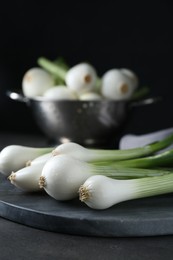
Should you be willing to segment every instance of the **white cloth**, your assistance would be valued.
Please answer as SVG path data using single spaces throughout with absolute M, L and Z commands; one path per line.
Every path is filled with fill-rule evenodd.
M 139 147 L 142 147 L 148 144 L 162 139 L 168 135 L 172 133 L 173 133 L 173 128 L 169 128 L 167 129 L 166 129 L 150 133 L 142 135 L 140 135 L 128 134 L 124 136 L 120 139 L 119 145 L 119 149 L 127 149 Z M 162 151 L 165 150 L 172 148 L 173 148 L 173 143 L 172 145 L 162 150 Z

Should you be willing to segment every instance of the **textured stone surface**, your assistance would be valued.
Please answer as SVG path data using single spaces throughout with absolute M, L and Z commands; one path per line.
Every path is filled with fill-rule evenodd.
M 91 209 L 77 199 L 72 201 L 64 202 L 58 202 L 43 192 L 39 193 L 26 193 L 16 188 L 1 175 L 0 196 L 0 216 L 18 223 L 44 230 L 67 234 L 96 236 L 105 237 L 121 237 L 144 236 L 166 235 L 173 234 L 173 195 L 160 196 L 124 202 L 105 210 L 100 211 Z

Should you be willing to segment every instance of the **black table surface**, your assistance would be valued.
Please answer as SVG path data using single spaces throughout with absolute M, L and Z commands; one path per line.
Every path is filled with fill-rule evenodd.
M 136 237 L 117 237 L 113 238 L 99 237 L 94 237 L 74 235 L 63 234 L 45 231 L 13 222 L 3 218 L 0 218 L 0 259 L 2 260 L 15 259 L 13 260 L 28 259 L 59 259 L 61 260 L 66 259 L 75 260 L 96 259 L 103 260 L 116 259 L 131 260 L 129 259 L 138 260 L 149 259 L 153 260 L 166 259 L 173 259 L 173 236 L 168 236 Z M 47 145 L 47 140 L 41 136 L 35 136 L 27 134 L 22 134 L 0 133 L 0 150 L 7 145 L 14 144 L 41 146 Z

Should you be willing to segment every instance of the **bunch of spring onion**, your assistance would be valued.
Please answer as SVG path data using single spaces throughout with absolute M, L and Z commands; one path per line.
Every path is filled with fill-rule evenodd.
M 52 76 L 57 79 L 61 82 L 60 86 L 63 85 L 67 87 L 65 91 L 71 96 L 71 93 L 76 94 L 76 98 L 80 100 L 99 100 L 103 99 L 112 100 L 130 100 L 139 99 L 149 93 L 149 88 L 145 86 L 140 88 L 139 87 L 139 80 L 137 75 L 132 70 L 125 68 L 114 68 L 107 71 L 100 78 L 95 68 L 91 64 L 84 62 L 79 63 L 71 67 L 67 66 L 68 65 L 63 66 L 63 61 L 58 63 L 50 60 L 44 57 L 40 57 L 37 61 L 39 66 L 44 70 Z M 59 92 L 58 86 L 55 93 L 55 94 Z M 53 87 L 51 91 L 52 93 L 56 90 Z M 64 87 L 63 91 L 64 93 Z
M 110 178 L 105 176 L 99 175 L 90 177 L 80 186 L 79 191 L 79 199 L 83 202 L 90 207 L 94 209 L 106 209 L 121 202 L 129 200 L 165 194 L 173 192 L 173 148 L 164 152 L 154 155 L 142 158 L 138 158 L 129 160 L 120 161 L 115 164 L 115 162 L 111 163 L 112 166 L 118 166 L 129 167 L 133 170 L 135 170 L 131 167 L 135 167 L 139 173 L 145 169 L 149 169 L 150 175 L 154 171 L 162 172 L 163 174 L 162 176 L 147 176 L 140 178 L 135 177 L 131 179 L 121 180 L 116 179 L 118 178 Z M 166 168 L 170 174 L 164 174 L 165 172 Z
M 173 172 L 173 170 L 169 170 L 165 169 L 164 170 L 154 169 L 130 168 L 113 165 L 109 164 L 101 165 L 96 165 L 92 163 L 85 162 L 65 154 L 62 155 L 54 156 L 47 161 L 43 167 L 41 175 L 39 179 L 39 186 L 46 191 L 48 195 L 59 201 L 70 200 L 79 196 L 78 192 L 80 187 L 86 180 L 92 176 L 100 175 L 108 177 L 112 179 L 122 180 L 131 179 L 138 179 L 144 177 L 158 176 L 169 175 Z
M 107 175 L 114 175 L 118 178 L 127 178 L 155 175 L 155 172 L 150 174 L 150 173 L 146 171 L 142 173 L 138 174 L 136 170 L 135 171 L 124 169 L 120 166 L 118 169 L 116 165 L 111 166 L 111 162 L 134 158 L 151 154 L 170 145 L 173 141 L 173 134 L 164 139 L 155 143 L 146 146 L 141 148 L 137 148 L 125 150 L 120 151 L 120 150 L 89 149 L 82 146 L 76 143 L 68 143 L 62 144 L 56 147 L 42 148 L 31 148 L 20 146 L 13 146 L 13 145 L 6 147 L 1 151 L 0 156 L 0 170 L 4 175 L 8 176 L 8 179 L 16 186 L 28 191 L 34 191 L 39 190 L 39 186 L 38 181 L 42 173 L 43 167 L 46 163 L 51 157 L 56 157 L 52 160 L 55 160 L 56 165 L 53 167 L 47 166 L 51 169 L 49 172 L 53 169 L 60 172 L 58 167 L 61 167 L 63 160 L 62 154 L 69 158 L 73 158 L 78 161 L 82 161 L 85 166 L 88 170 L 88 175 L 81 174 L 82 181 L 92 174 L 96 174 L 101 173 Z M 68 173 L 71 179 L 75 180 L 75 174 L 72 174 L 70 165 L 69 167 L 70 172 Z M 72 160 L 64 164 L 74 165 L 76 161 Z M 104 166 L 95 165 L 94 167 L 94 163 L 102 163 L 104 162 Z M 75 181 L 77 186 L 78 188 L 78 182 Z M 64 172 L 66 166 L 62 166 L 64 167 Z M 49 173 L 49 179 L 51 174 Z M 71 159 L 67 159 L 66 162 L 69 160 Z M 50 163 L 52 166 L 52 161 Z M 159 175 L 162 173 L 157 173 Z M 79 168 L 79 170 L 83 168 Z
M 154 190 L 153 195 L 171 192 L 166 187 L 168 179 L 171 183 L 171 177 L 173 178 L 173 171 L 170 167 L 173 161 L 173 150 L 170 149 L 163 153 L 161 150 L 170 146 L 173 142 L 173 133 L 164 138 L 154 143 L 149 144 L 143 147 L 121 150 L 88 149 L 78 144 L 72 143 L 63 144 L 56 147 L 42 148 L 32 148 L 17 146 L 10 146 L 3 149 L 0 154 L 0 171 L 17 187 L 30 192 L 44 189 L 48 195 L 57 200 L 69 200 L 80 196 L 81 201 L 86 201 L 88 190 L 83 188 L 85 183 L 88 179 L 92 180 L 92 178 L 97 179 L 104 177 L 104 180 L 109 180 L 112 184 L 116 179 L 117 183 L 122 183 L 126 190 L 126 184 L 131 183 L 139 183 L 140 185 L 137 191 L 138 196 L 151 196 L 153 192 L 147 193 L 147 185 L 149 190 Z M 102 201 L 104 196 L 109 197 L 105 188 L 105 193 L 101 192 L 98 196 Z M 157 181 L 162 184 L 162 191 L 157 189 L 154 182 Z M 127 200 L 120 188 L 119 191 L 121 197 Z M 90 200 L 95 196 L 89 196 Z M 150 180 L 152 184 L 148 187 Z M 103 176 L 97 178 L 93 176 Z M 159 151 L 161 151 L 159 154 L 155 153 Z M 133 198 L 129 196 L 129 199 Z M 95 208 L 100 208 L 96 206 Z
M 62 144 L 55 147 L 43 147 L 45 148 L 30 147 L 18 145 L 10 145 L 1 150 L 0 155 L 0 172 L 8 177 L 12 171 L 14 172 L 20 169 L 28 164 L 28 161 L 31 161 L 37 157 L 39 157 L 44 154 L 48 153 L 52 153 L 52 155 L 56 155 L 65 154 L 87 162 L 110 162 L 132 159 L 142 157 L 153 154 L 165 148 L 170 146 L 173 142 L 173 134 L 170 134 L 162 140 L 160 140 L 154 143 L 149 144 L 143 147 L 129 149 L 123 150 L 115 149 L 111 150 L 105 149 L 89 149 L 82 146 L 76 143 L 71 142 Z
M 149 88 L 145 86 L 139 88 L 139 80 L 136 74 L 132 70 L 125 68 L 116 68 L 106 71 L 100 78 L 94 66 L 86 62 L 81 62 L 71 67 L 69 67 L 65 61 L 61 57 L 54 61 L 52 61 L 44 57 L 40 57 L 37 61 L 39 66 L 30 68 L 23 76 L 21 84 L 22 86 L 22 91 L 25 97 L 30 98 L 34 98 L 41 96 L 45 100 L 76 100 L 85 101 L 120 100 L 133 101 L 141 99 L 149 93 Z
M 165 152 L 161 152 L 160 154 L 153 154 L 157 151 L 163 149 L 163 146 L 168 146 L 172 141 L 172 134 L 162 140 L 145 146 L 140 148 L 136 148 L 124 150 L 102 150 L 88 149 L 74 143 L 63 144 L 55 148 L 53 152 L 54 157 L 49 160 L 43 168 L 39 184 L 42 189 L 43 187 L 49 195 L 58 200 L 67 200 L 72 199 L 78 196 L 78 192 L 80 185 L 90 177 L 94 175 L 102 175 L 113 178 L 120 179 L 134 179 L 151 176 L 158 176 L 173 173 L 173 170 L 169 169 L 156 169 L 162 166 L 166 167 L 172 162 L 173 166 L 173 150 L 169 150 Z M 154 168 L 151 171 L 151 166 Z M 150 156 L 146 156 L 150 154 Z

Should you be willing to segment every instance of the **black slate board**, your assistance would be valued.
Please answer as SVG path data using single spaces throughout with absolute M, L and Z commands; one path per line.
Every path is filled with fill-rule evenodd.
M 76 199 L 72 201 L 60 202 L 55 200 L 43 192 L 37 193 L 27 193 L 20 190 L 13 186 L 4 176 L 0 176 L 0 216 L 15 222 L 36 228 L 49 231 L 61 233 L 90 236 L 111 237 L 148 236 L 173 234 L 173 194 L 161 196 L 135 200 L 124 202 L 105 210 L 95 210 L 91 209 L 83 203 Z

